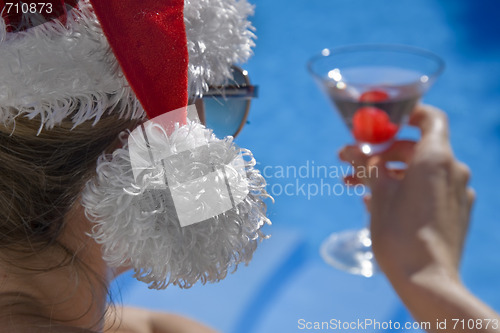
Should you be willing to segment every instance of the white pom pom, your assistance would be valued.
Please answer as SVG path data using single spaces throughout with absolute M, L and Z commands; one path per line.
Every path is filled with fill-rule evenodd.
M 239 263 L 249 263 L 260 239 L 265 238 L 261 230 L 263 225 L 270 222 L 265 216 L 266 206 L 262 199 L 269 197 L 265 190 L 266 183 L 258 170 L 254 169 L 255 161 L 250 151 L 238 148 L 229 137 L 220 141 L 204 126 L 190 121 L 186 126 L 177 128 L 170 137 L 153 126 L 145 127 L 149 145 L 136 145 L 140 149 L 163 146 L 165 151 L 153 153 L 162 156 L 163 162 L 134 176 L 128 145 L 115 151 L 112 156 L 102 156 L 98 162 L 96 178 L 88 183 L 82 195 L 82 200 L 88 218 L 95 223 L 92 235 L 103 247 L 104 257 L 113 267 L 131 265 L 135 270 L 135 277 L 149 284 L 151 288 L 161 289 L 173 284 L 187 289 L 199 280 L 203 283 L 219 281 L 224 278 L 230 269 L 236 270 Z M 230 182 L 232 192 L 239 187 L 247 193 L 240 201 L 234 199 L 233 207 L 217 215 L 186 226 L 181 226 L 182 193 L 188 198 L 197 197 L 192 206 L 196 210 L 214 211 L 214 202 L 222 202 L 226 199 Z M 182 191 L 182 187 L 173 195 L 174 184 L 187 183 L 194 180 L 209 183 L 207 174 L 224 167 L 227 182 L 223 182 L 221 187 L 207 189 L 219 194 L 220 198 L 214 201 L 212 193 L 207 199 L 202 190 L 197 193 Z M 230 163 L 243 155 L 244 173 Z M 170 188 L 164 187 L 167 177 Z

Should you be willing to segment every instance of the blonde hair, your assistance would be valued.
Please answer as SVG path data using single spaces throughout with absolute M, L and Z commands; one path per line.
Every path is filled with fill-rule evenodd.
M 76 201 L 85 184 L 95 173 L 96 160 L 104 151 L 108 151 L 117 144 L 119 133 L 137 125 L 137 120 L 120 119 L 116 116 L 103 117 L 98 123 L 86 122 L 74 128 L 73 122 L 69 119 L 49 130 L 40 131 L 40 121 L 19 116 L 11 123 L 0 127 L 0 251 L 13 250 L 20 254 L 29 255 L 55 244 L 65 223 L 64 216 Z

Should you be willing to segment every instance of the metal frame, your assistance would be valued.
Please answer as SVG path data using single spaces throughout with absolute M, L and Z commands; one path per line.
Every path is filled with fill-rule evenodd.
M 240 67 L 233 65 L 232 67 L 233 71 L 237 71 L 244 77 L 245 81 L 244 85 L 231 84 L 217 87 L 210 87 L 208 91 L 200 98 L 195 99 L 195 103 L 201 123 L 206 126 L 205 106 L 202 99 L 209 98 L 242 98 L 246 99 L 245 111 L 240 124 L 233 136 L 234 138 L 239 134 L 246 123 L 250 109 L 251 99 L 257 97 L 258 93 L 258 86 L 251 85 L 247 70 L 240 69 Z

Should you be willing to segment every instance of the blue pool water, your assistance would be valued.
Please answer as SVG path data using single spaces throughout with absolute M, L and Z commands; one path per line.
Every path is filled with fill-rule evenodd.
M 470 166 L 472 171 L 472 185 L 478 193 L 462 268 L 464 281 L 471 290 L 496 310 L 500 312 L 500 217 L 498 213 L 500 176 L 497 171 L 500 161 L 500 23 L 498 17 L 500 6 L 497 0 L 398 0 L 367 1 L 363 0 L 253 0 L 256 6 L 254 21 L 258 37 L 255 55 L 245 67 L 249 72 L 253 83 L 259 84 L 259 98 L 253 103 L 248 124 L 237 139 L 239 145 L 252 150 L 269 182 L 269 189 L 277 201 L 269 207 L 269 215 L 274 225 L 265 229 L 274 236 L 262 244 L 250 266 L 241 268 L 219 284 L 195 287 L 186 291 L 171 287 L 164 291 L 151 291 L 128 276 L 119 279 L 123 303 L 176 312 L 199 319 L 224 332 L 233 333 L 300 332 L 300 320 L 315 321 L 371 319 L 381 322 L 396 321 L 404 322 L 412 320 L 382 275 L 369 279 L 343 273 L 323 263 L 318 253 L 319 244 L 332 232 L 363 227 L 367 220 L 359 195 L 345 192 L 337 175 L 348 168 L 336 156 L 337 149 L 351 140 L 349 133 L 307 72 L 305 65 L 309 58 L 324 48 L 359 43 L 400 43 L 428 49 L 440 55 L 446 62 L 447 69 L 423 100 L 441 108 L 449 115 L 452 142 L 456 156 Z M 416 132 L 408 129 L 402 134 L 416 138 Z M 313 172 L 327 166 L 329 173 Z M 376 331 L 368 327 L 364 332 Z

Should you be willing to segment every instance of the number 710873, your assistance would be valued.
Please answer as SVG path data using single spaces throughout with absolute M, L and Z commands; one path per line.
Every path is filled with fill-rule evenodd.
M 452 319 L 453 321 L 453 330 L 459 329 L 463 330 L 467 329 L 472 330 L 478 330 L 491 328 L 492 329 L 498 329 L 499 327 L 499 320 L 497 319 L 467 319 L 469 320 L 463 319 Z
M 36 3 L 10 3 L 6 2 L 4 8 L 2 12 L 5 14 L 29 14 L 27 13 L 36 14 L 34 13 L 43 14 L 51 14 L 53 11 L 53 3 L 46 3 L 42 2 Z

